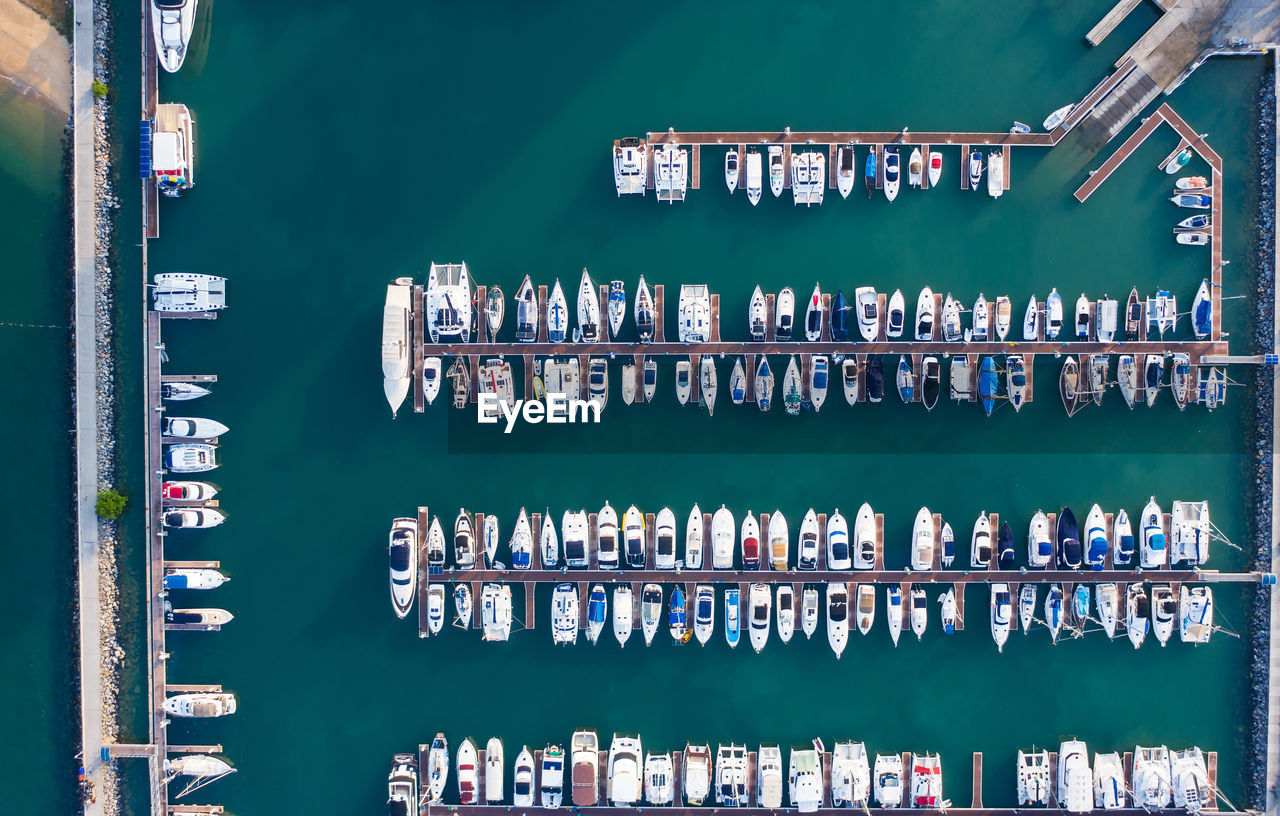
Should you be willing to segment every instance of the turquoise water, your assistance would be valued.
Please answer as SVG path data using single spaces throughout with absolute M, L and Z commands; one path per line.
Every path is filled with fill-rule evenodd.
M 985 419 L 975 406 L 848 408 L 836 394 L 818 416 L 722 407 L 714 418 L 674 404 L 668 364 L 657 404 L 624 409 L 616 389 L 602 425 L 505 436 L 441 405 L 391 422 L 380 386 L 377 347 L 385 283 L 402 274 L 423 278 L 428 262 L 466 260 L 477 279 L 513 293 L 521 278 L 574 281 L 586 265 L 598 281 L 705 282 L 721 294 L 722 314 L 743 316 L 751 289 L 877 287 L 1011 295 L 1017 316 L 1031 291 L 1122 295 L 1166 285 L 1188 299 L 1207 272 L 1207 256 L 1172 245 L 1166 177 L 1153 170 L 1177 140 L 1159 132 L 1083 207 L 1070 197 L 1092 160 L 1067 143 L 1051 152 L 1017 151 L 1011 192 L 998 202 L 958 191 L 954 148 L 940 189 L 904 192 L 893 206 L 856 195 L 807 212 L 768 198 L 753 209 L 720 188 L 719 155 L 706 150 L 703 188 L 678 207 L 615 198 L 608 169 L 611 140 L 655 129 L 1005 129 L 1013 118 L 1031 122 L 1089 90 L 1155 14 L 1141 6 L 1102 48 L 1087 50 L 1080 39 L 1110 4 L 1031 3 L 1014 10 L 938 5 L 860 9 L 833 4 L 671 4 L 624 15 L 586 4 L 428 4 L 395 10 L 406 48 L 386 48 L 387 18 L 354 6 L 297 4 L 264 14 L 205 0 L 200 41 L 182 75 L 161 77 L 161 98 L 189 104 L 199 124 L 198 186 L 183 200 L 162 202 L 161 238 L 150 245 L 151 268 L 227 274 L 231 306 L 217 321 L 166 322 L 169 372 L 218 373 L 218 387 L 199 412 L 229 424 L 216 481 L 229 522 L 217 530 L 169 537 L 171 558 L 219 558 L 233 581 L 215 593 L 183 600 L 228 607 L 238 618 L 219 634 L 179 633 L 169 638 L 172 682 L 217 682 L 240 695 L 240 711 L 228 721 L 172 724 L 172 742 L 219 743 L 240 772 L 194 797 L 234 810 L 346 814 L 380 806 L 388 759 L 444 730 L 452 741 L 501 735 L 509 748 L 566 740 L 574 727 L 641 732 L 648 748 L 673 750 L 689 739 L 794 742 L 856 738 L 878 751 L 940 750 L 950 799 L 967 804 L 969 751 L 986 752 L 986 804 L 1011 804 L 1014 751 L 1076 734 L 1101 751 L 1152 741 L 1220 750 L 1220 783 L 1235 801 L 1242 792 L 1245 647 L 1226 636 L 1201 649 L 1102 643 L 1094 636 L 1052 648 L 1043 632 L 1015 636 L 998 658 L 985 624 L 985 591 L 969 591 L 970 628 L 945 639 L 935 618 L 923 644 L 856 637 L 837 663 L 821 635 L 756 655 L 715 640 L 705 650 L 669 642 L 551 651 L 547 592 L 539 598 L 539 627 L 497 647 L 457 630 L 426 642 L 387 608 L 385 539 L 390 519 L 425 504 L 450 519 L 460 505 L 502 516 L 505 536 L 519 507 L 665 506 L 765 511 L 853 510 L 865 499 L 885 514 L 890 564 L 903 561 L 914 510 L 926 503 L 964 534 L 979 509 L 1002 513 L 1020 540 L 1031 512 L 1099 503 L 1136 514 L 1148 496 L 1208 499 L 1226 536 L 1248 542 L 1247 390 L 1234 388 L 1224 410 L 1178 412 L 1169 400 L 1130 416 L 1117 395 L 1067 422 L 1056 397 L 1056 364 L 1037 365 L 1037 403 Z M 1226 157 L 1229 188 L 1226 285 L 1249 292 L 1249 115 L 1259 60 L 1210 63 L 1168 101 Z M 1242 590 L 1226 586 L 1216 592 L 1221 622 L 1243 628 Z M 1225 326 L 1246 343 L 1250 301 L 1229 301 Z M 1192 718 L 1174 697 L 1185 671 L 1204 691 Z M 1248 558 L 1219 546 L 1210 566 L 1241 569 Z M 137 193 L 127 188 L 122 230 L 137 224 Z M 132 58 L 131 33 L 122 25 L 118 47 Z M 33 639 L 58 637 L 33 621 Z

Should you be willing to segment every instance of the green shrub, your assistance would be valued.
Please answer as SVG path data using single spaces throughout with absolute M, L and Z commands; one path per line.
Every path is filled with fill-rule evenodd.
M 94 80 L 92 84 L 92 91 L 95 99 L 102 99 L 106 97 L 108 93 L 108 86 L 100 80 Z
M 127 497 L 114 490 L 108 489 L 99 492 L 95 507 L 95 512 L 99 517 L 112 520 L 118 519 L 123 514 L 128 501 Z

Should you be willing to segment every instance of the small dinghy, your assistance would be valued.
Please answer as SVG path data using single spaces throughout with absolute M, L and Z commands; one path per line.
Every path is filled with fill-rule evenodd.
M 1024 314 L 1023 331 L 1023 340 L 1033 341 L 1039 339 L 1039 319 L 1040 311 L 1037 296 L 1033 293 L 1027 308 Z
M 725 181 L 728 189 L 731 194 L 737 189 L 738 185 L 740 172 L 739 163 L 740 156 L 736 149 L 731 147 L 726 152 L 724 161 L 725 177 Z
M 1046 339 L 1053 340 L 1057 338 L 1062 326 L 1064 314 L 1062 297 L 1054 287 L 1048 296 L 1045 305 L 1045 322 L 1044 327 Z
M 959 342 L 963 336 L 961 327 L 960 312 L 963 307 L 948 293 L 945 299 L 942 311 L 941 319 L 943 340 L 947 342 Z
M 842 290 L 837 290 L 831 301 L 830 318 L 832 339 L 838 341 L 844 341 L 848 339 L 849 333 L 848 327 L 849 323 L 849 313 L 852 308 L 843 295 Z
M 995 332 L 998 339 L 1004 341 L 1007 337 L 1011 324 L 1011 300 L 1006 296 L 1002 295 L 997 297 L 994 308 L 995 326 Z
M 910 361 L 907 355 L 902 355 L 897 368 L 896 383 L 897 389 L 903 404 L 909 404 L 914 401 L 915 389 L 915 380 Z
M 608 321 L 610 332 L 610 337 L 615 338 L 619 335 L 622 324 L 625 318 L 626 310 L 626 301 L 625 286 L 623 281 L 615 280 L 611 282 L 607 303 Z
M 742 358 L 738 357 L 735 361 L 729 384 L 731 401 L 736 405 L 741 405 L 745 400 L 747 379 L 744 371 Z
M 793 354 L 789 360 L 784 376 L 782 387 L 785 412 L 789 415 L 797 415 L 800 411 L 802 400 L 801 388 L 802 381 L 796 358 Z
M 922 359 L 922 370 L 920 374 L 920 388 L 922 401 L 926 409 L 931 411 L 937 403 L 940 391 L 940 364 L 938 358 L 931 356 Z
M 982 177 L 982 156 L 981 152 L 975 150 L 970 152 L 968 159 L 968 172 L 969 188 L 973 190 L 979 190 Z
M 976 342 L 986 342 L 989 338 L 990 319 L 988 303 L 983 294 L 980 292 L 974 303 L 972 313 L 972 329 L 970 339 Z
M 918 147 L 913 149 L 909 157 L 908 166 L 908 182 L 909 186 L 918 188 L 922 186 L 923 172 L 923 157 Z
M 886 337 L 893 339 L 900 338 L 903 332 L 905 323 L 905 300 L 899 288 L 890 296 L 886 310 Z
M 930 187 L 936 187 L 941 177 L 943 161 L 943 157 L 940 152 L 934 151 L 929 153 L 928 160 L 928 178 Z
M 872 355 L 868 360 L 865 371 L 866 379 L 866 388 L 868 403 L 881 403 L 884 395 L 884 382 L 883 365 L 879 355 Z
M 1003 582 L 990 584 L 990 624 L 993 639 L 997 646 L 998 654 L 1002 652 L 1012 626 L 1013 616 L 1012 601 L 1009 584 Z
M 1077 338 L 1089 338 L 1092 319 L 1091 312 L 1091 302 L 1083 292 L 1077 300 L 1075 307 L 1075 333 Z
M 1025 403 L 1027 386 L 1027 381 L 1024 361 L 1021 355 L 1009 355 L 1006 359 L 1006 388 L 1009 402 L 1017 413 Z
M 770 368 L 767 355 L 762 355 L 755 374 L 754 385 L 754 393 L 757 405 L 762 412 L 770 410 L 774 385 L 774 376 Z
M 1037 584 L 1027 583 L 1022 586 L 1019 597 L 1019 615 L 1024 635 L 1029 633 L 1031 626 L 1034 621 L 1034 616 L 1037 600 Z
M 790 340 L 793 334 L 794 324 L 795 294 L 791 287 L 784 287 L 778 294 L 775 304 L 775 331 L 776 337 L 779 341 Z
M 847 198 L 854 186 L 856 161 L 855 148 L 852 144 L 838 146 L 837 154 L 837 189 L 842 198 Z
M 859 368 L 856 358 L 848 357 L 841 363 L 842 383 L 844 396 L 849 405 L 853 405 L 857 403 L 859 390 Z
M 914 336 L 917 341 L 929 341 L 933 339 L 935 316 L 934 312 L 935 306 L 934 294 L 930 287 L 926 286 L 922 290 L 918 298 L 915 316 L 915 329 Z

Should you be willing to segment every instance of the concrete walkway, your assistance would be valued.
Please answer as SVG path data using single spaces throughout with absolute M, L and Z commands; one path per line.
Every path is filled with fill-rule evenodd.
M 97 329 L 95 281 L 96 273 L 96 240 L 94 102 L 92 90 L 94 54 L 94 21 L 92 0 L 73 0 L 74 21 L 72 50 L 73 206 L 75 302 L 76 476 L 80 663 L 83 765 L 98 793 L 102 791 L 102 747 L 101 667 L 98 524 L 95 508 L 99 477 L 97 453 L 98 422 L 96 337 Z M 103 812 L 101 797 L 94 803 L 85 802 L 85 816 L 100 816 Z
M 1268 815 L 1277 811 L 1277 786 L 1280 779 L 1280 591 L 1273 589 L 1270 593 L 1270 610 L 1268 724 L 1266 768 L 1266 791 L 1265 808 Z M 1272 498 L 1271 571 L 1280 575 L 1280 508 L 1277 504 L 1280 499 L 1280 475 L 1277 471 L 1277 442 L 1275 434 L 1280 433 L 1280 366 L 1273 368 L 1273 400 Z M 1273 348 L 1280 348 L 1280 287 L 1275 287 L 1276 327 Z M 1280 49 L 1273 52 L 1275 92 L 1280 98 Z M 1280 262 L 1280 247 L 1273 247 L 1277 262 Z M 1277 181 L 1280 182 L 1280 164 L 1276 166 Z M 1280 201 L 1277 201 L 1277 214 L 1280 215 Z M 1276 116 L 1280 119 L 1280 107 Z M 1266 144 L 1259 147 L 1266 150 Z

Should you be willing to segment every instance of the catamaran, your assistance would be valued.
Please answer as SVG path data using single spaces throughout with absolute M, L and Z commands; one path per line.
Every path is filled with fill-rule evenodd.
M 432 262 L 427 277 L 425 308 L 429 335 L 432 343 L 456 341 L 465 343 L 471 341 L 472 315 L 472 283 L 465 263 L 449 264 L 440 264 Z
M 1092 777 L 1088 760 L 1086 743 L 1079 740 L 1070 740 L 1062 742 L 1058 755 L 1058 773 L 1056 799 L 1059 806 L 1072 813 L 1081 813 L 1091 810 L 1093 806 Z
M 613 149 L 613 160 L 616 192 L 618 196 L 626 194 L 645 194 L 647 179 L 647 160 L 646 151 L 635 136 L 619 140 Z
M 678 146 L 671 144 L 662 144 L 654 150 L 654 188 L 658 202 L 672 203 L 685 200 L 688 182 L 688 154 Z

